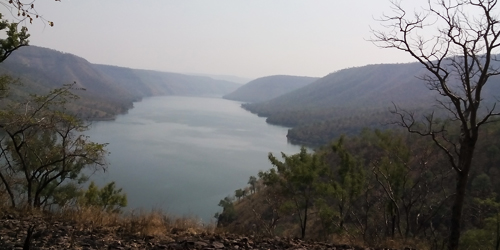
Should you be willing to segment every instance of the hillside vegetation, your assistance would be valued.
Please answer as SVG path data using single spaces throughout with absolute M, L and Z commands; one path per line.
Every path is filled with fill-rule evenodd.
M 430 91 L 424 82 L 420 79 L 426 72 L 420 64 L 416 63 L 406 64 L 382 64 L 344 69 L 330 74 L 306 86 L 265 102 L 245 104 L 241 105 L 246 109 L 261 116 L 266 117 L 268 123 L 292 127 L 287 136 L 292 142 L 300 144 L 322 145 L 343 134 L 353 134 L 359 132 L 365 127 L 378 128 L 387 128 L 386 125 L 392 123 L 395 118 L 389 111 L 396 105 L 401 108 L 418 112 L 435 109 L 436 99 L 440 98 L 436 92 Z M 500 91 L 500 78 L 496 76 L 490 79 L 491 84 L 487 85 L 485 91 L 485 101 L 493 101 Z M 439 109 L 435 112 L 440 113 Z
M 365 130 L 359 135 L 341 138 L 315 152 L 307 152 L 304 148 L 299 154 L 278 156 L 268 155 L 273 168 L 258 173 L 258 177 L 250 177 L 249 186 L 235 191 L 234 195 L 221 200 L 222 213 L 217 215 L 219 226 L 232 232 L 257 234 L 273 236 L 301 237 L 370 246 L 390 246 L 401 249 L 405 246 L 421 249 L 438 249 L 446 242 L 449 225 L 448 216 L 450 212 L 454 186 L 454 174 L 451 169 L 442 167 L 448 159 L 424 137 L 395 130 L 381 131 Z M 471 174 L 471 182 L 466 200 L 462 243 L 465 249 L 493 249 L 498 240 L 498 233 L 500 200 L 499 141 L 485 138 L 500 138 L 500 122 L 486 126 L 478 148 L 478 157 L 474 158 L 475 169 Z
M 155 71 L 141 70 L 112 66 L 93 64 L 82 58 L 74 55 L 53 50 L 34 46 L 20 48 L 0 65 L 0 73 L 18 77 L 23 85 L 11 85 L 10 98 L 14 99 L 19 98 L 28 93 L 45 93 L 52 89 L 60 87 L 64 84 L 76 83 L 75 87 L 86 89 L 77 94 L 81 97 L 71 109 L 82 117 L 89 119 L 112 119 L 115 115 L 123 113 L 132 107 L 134 101 L 138 101 L 145 97 L 165 95 L 221 96 L 234 90 L 241 85 L 226 81 L 217 80 L 207 77 Z
M 252 103 L 257 102 L 262 102 L 267 101 L 307 85 L 318 79 L 314 77 L 289 76 L 285 75 L 275 75 L 273 76 L 261 77 L 247 83 L 231 93 L 222 97 L 226 99 Z

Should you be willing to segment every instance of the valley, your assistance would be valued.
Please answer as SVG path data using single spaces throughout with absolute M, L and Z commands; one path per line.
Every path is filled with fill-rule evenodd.
M 21 148 L 26 144 L 50 145 L 39 150 L 56 155 L 59 141 L 73 138 L 58 130 L 61 124 L 84 135 L 103 157 L 106 153 L 106 162 L 91 162 L 95 168 L 81 170 L 79 161 L 69 163 L 77 172 L 60 175 L 61 182 L 69 178 L 68 184 L 51 190 L 42 201 L 35 199 L 33 204 L 59 208 L 73 204 L 77 207 L 89 206 L 131 215 L 143 210 L 168 214 L 174 218 L 189 217 L 202 224 L 217 225 L 217 229 L 242 234 L 250 232 L 260 237 L 294 237 L 321 239 L 349 234 L 339 242 L 383 246 L 388 238 L 400 238 L 397 242 L 425 248 L 442 239 L 446 228 L 445 216 L 449 211 L 454 172 L 438 167 L 446 164 L 447 158 L 438 153 L 444 148 L 451 152 L 454 146 L 448 138 L 458 138 L 457 122 L 446 105 L 436 106 L 447 101 L 422 81 L 426 70 L 418 63 L 370 65 L 339 70 L 323 77 L 311 77 L 280 75 L 266 76 L 241 84 L 204 76 L 136 69 L 90 63 L 81 57 L 39 47 L 23 47 L 0 65 L 0 73 L 18 77 L 20 84 L 10 84 L 7 96 L 1 99 L 5 112 L 2 117 L 15 122 L 6 122 L 8 129 L 18 129 L 17 122 L 22 125 L 17 132 L 1 131 L 4 137 L 15 141 L 23 133 Z M 465 233 L 464 244 L 473 245 L 475 235 L 492 229 L 498 189 L 498 137 L 500 129 L 493 118 L 484 128 L 477 146 L 478 152 L 472 163 L 476 168 L 470 174 L 473 182 L 465 188 L 475 197 L 467 197 L 469 230 Z M 430 144 L 424 137 L 404 132 L 415 128 L 412 123 L 419 120 L 433 121 L 428 126 L 439 126 L 445 146 Z M 500 77 L 493 75 L 483 90 L 482 106 L 477 110 L 482 116 L 491 112 L 500 92 Z M 36 180 L 40 170 L 53 164 L 45 164 L 37 148 L 5 159 L 3 170 L 27 157 L 23 164 L 31 165 L 31 157 L 43 165 L 33 171 Z M 98 190 L 104 198 L 126 194 L 127 207 L 110 200 L 99 202 L 88 198 L 92 194 L 86 180 L 104 188 L 112 182 L 111 190 Z M 52 91 L 72 83 L 67 90 L 79 97 L 74 100 L 58 100 Z M 52 137 L 31 129 L 33 125 L 40 129 L 57 129 Z M 485 217 L 476 221 L 470 213 L 476 209 L 483 212 Z M 14 110 L 24 110 L 30 119 L 16 118 Z M 13 148 L 5 143 L 1 150 L 5 158 Z M 425 243 L 406 243 L 414 237 L 425 237 Z M 48 175 L 57 170 L 64 172 L 66 167 L 48 169 Z M 454 90 L 460 87 L 459 81 L 451 81 Z M 75 121 L 82 121 L 83 127 L 71 126 Z M 24 200 L 11 195 L 11 203 Z M 22 177 L 7 171 L 15 181 Z M 30 106 L 41 100 L 39 108 Z M 42 123 L 53 119 L 55 125 Z M 18 182 L 4 181 L 15 186 Z M 431 230 L 437 235 L 427 236 Z M 13 110 L 16 103 L 22 105 Z
M 500 249 L 500 28 L 498 0 L 402 1 L 211 1 L 76 1 L 0 0 L 0 105 L 0 249 L 284 249 L 383 249 L 428 250 Z

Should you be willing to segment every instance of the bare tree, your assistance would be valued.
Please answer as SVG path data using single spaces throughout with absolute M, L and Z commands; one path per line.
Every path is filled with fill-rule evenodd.
M 460 237 L 463 205 L 472 160 L 481 127 L 500 114 L 495 111 L 496 101 L 486 102 L 483 90 L 490 77 L 500 74 L 499 68 L 495 65 L 496 57 L 495 53 L 500 45 L 500 20 L 498 15 L 497 0 L 438 0 L 434 2 L 429 0 L 424 8 L 409 13 L 400 2 L 392 1 L 393 14 L 383 16 L 380 20 L 384 28 L 372 31 L 373 37 L 372 41 L 379 47 L 397 49 L 408 53 L 424 66 L 428 73 L 420 78 L 428 84 L 430 89 L 438 92 L 442 97 L 437 102 L 449 115 L 451 126 L 461 130 L 459 136 L 451 136 L 447 130 L 449 127 L 439 123 L 434 114 L 427 115 L 421 122 L 413 112 L 401 110 L 396 107 L 394 111 L 400 118 L 398 123 L 403 126 L 410 132 L 430 137 L 446 155 L 449 163 L 456 173 L 456 191 L 451 211 L 449 249 L 458 249 Z
M 45 19 L 42 15 L 37 12 L 35 4 L 36 0 L 0 0 L 0 4 L 4 6 L 13 16 L 21 20 L 26 20 L 32 23 L 34 19 L 40 19 L 45 22 L 50 26 L 54 26 L 54 22 Z M 53 0 L 59 2 L 62 0 Z

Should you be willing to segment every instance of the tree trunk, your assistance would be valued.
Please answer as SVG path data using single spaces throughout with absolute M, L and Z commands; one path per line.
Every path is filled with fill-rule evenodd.
M 495 249 L 498 250 L 500 249 L 500 227 L 499 214 L 497 211 L 496 222 L 496 244 Z
M 13 208 L 17 207 L 16 206 L 14 195 L 7 182 L 3 175 L 0 172 L 0 178 L 2 181 L 5 187 L 7 192 L 9 195 L 11 203 L 11 207 Z
M 450 226 L 450 233 L 449 250 L 457 250 L 459 245 L 460 236 L 463 205 L 465 196 L 466 188 L 468 177 L 468 175 L 459 174 L 457 182 L 455 199 L 452 208 L 452 212 Z
M 342 204 L 341 206 L 342 202 L 339 203 L 339 207 L 340 221 L 339 226 L 342 231 L 344 223 L 343 211 L 343 207 Z
M 450 229 L 450 238 L 448 248 L 450 250 L 457 250 L 459 246 L 461 230 L 461 225 L 463 208 L 468 180 L 469 176 L 469 171 L 471 166 L 473 154 L 475 146 L 475 141 L 471 140 L 464 140 L 461 144 L 459 164 L 458 165 L 462 171 L 457 173 L 457 177 L 456 192 L 454 202 L 452 208 L 451 214 Z
M 396 216 L 393 214 L 392 213 L 391 224 L 392 222 L 391 231 L 391 238 L 394 239 L 395 235 L 396 220 Z
M 27 202 L 28 206 L 33 206 L 32 189 L 32 183 L 29 181 L 28 180 L 27 187 Z
M 303 225 L 301 227 L 301 238 L 304 239 L 306 234 L 307 217 L 308 213 L 308 204 L 306 203 L 304 216 Z
M 406 207 L 405 210 L 406 216 L 405 214 L 406 220 L 405 235 L 405 239 L 407 239 L 409 237 L 410 233 L 410 227 L 411 229 L 410 222 L 411 224 L 410 217 L 411 209 L 411 205 L 410 205 Z
M 33 207 L 36 208 L 40 208 L 42 204 L 41 201 L 40 197 L 37 194 L 33 199 Z

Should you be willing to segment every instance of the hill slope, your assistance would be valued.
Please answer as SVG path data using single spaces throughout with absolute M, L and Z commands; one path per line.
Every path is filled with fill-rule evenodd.
M 94 64 L 93 67 L 106 75 L 116 81 L 118 86 L 129 91 L 131 95 L 140 97 L 164 95 L 180 95 L 203 96 L 208 95 L 217 96 L 221 96 L 234 90 L 241 85 L 223 80 L 216 80 L 209 77 L 157 71 L 134 69 L 114 66 Z
M 224 96 L 223 98 L 233 100 L 252 103 L 255 102 L 260 102 L 267 101 L 307 85 L 318 79 L 313 77 L 288 76 L 284 75 L 276 75 L 274 76 L 269 76 L 256 79 L 247 83 L 231 93 Z
M 423 110 L 434 109 L 435 100 L 440 97 L 436 91 L 429 90 L 424 82 L 418 78 L 426 73 L 419 63 L 410 63 L 406 64 L 383 64 L 345 69 L 330 74 L 306 86 L 263 103 L 244 104 L 243 107 L 252 112 L 265 117 L 269 123 L 293 127 L 288 133 L 288 137 L 292 142 L 308 144 L 324 144 L 343 133 L 349 134 L 358 132 L 365 127 L 381 127 L 394 121 L 395 117 L 388 111 L 396 104 L 399 107 L 410 110 Z M 484 92 L 486 100 L 500 93 L 500 77 L 492 77 Z
M 77 93 L 81 98 L 73 109 L 83 116 L 92 119 L 112 119 L 115 115 L 125 112 L 133 106 L 133 102 L 149 96 L 164 95 L 221 96 L 234 90 L 241 85 L 231 82 L 199 76 L 194 76 L 164 72 L 141 70 L 119 67 L 93 64 L 82 58 L 74 55 L 53 50 L 34 46 L 23 47 L 16 51 L 4 62 L 0 66 L 0 73 L 10 75 L 21 79 L 23 86 L 12 86 L 12 93 L 14 97 L 29 93 L 41 94 L 65 84 L 76 82 L 76 87 L 87 89 Z
M 246 105 L 249 109 L 257 111 L 264 109 L 268 112 L 279 112 L 295 110 L 323 108 L 336 108 L 343 107 L 347 108 L 358 107 L 378 107 L 390 105 L 391 101 L 398 102 L 405 101 L 421 102 L 423 98 L 428 99 L 428 88 L 414 75 L 420 75 L 423 71 L 422 67 L 417 64 L 379 64 L 341 70 L 330 74 L 304 87 L 283 95 L 261 104 L 252 104 Z

